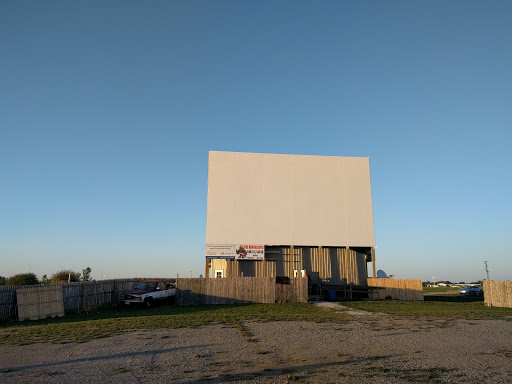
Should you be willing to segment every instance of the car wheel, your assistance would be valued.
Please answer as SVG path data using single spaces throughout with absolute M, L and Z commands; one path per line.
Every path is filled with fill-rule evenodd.
M 150 298 L 144 300 L 144 305 L 146 309 L 150 309 L 153 305 L 153 300 Z

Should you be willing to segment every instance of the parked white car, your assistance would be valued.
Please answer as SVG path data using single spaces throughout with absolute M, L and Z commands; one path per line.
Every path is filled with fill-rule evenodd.
M 464 295 L 481 296 L 483 295 L 483 290 L 478 286 L 466 286 L 460 289 L 459 288 L 459 293 Z

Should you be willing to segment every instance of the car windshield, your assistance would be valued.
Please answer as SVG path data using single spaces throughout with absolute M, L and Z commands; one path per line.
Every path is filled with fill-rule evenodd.
M 135 289 L 142 290 L 151 290 L 155 288 L 155 284 L 157 283 L 151 282 L 142 282 L 138 284 Z

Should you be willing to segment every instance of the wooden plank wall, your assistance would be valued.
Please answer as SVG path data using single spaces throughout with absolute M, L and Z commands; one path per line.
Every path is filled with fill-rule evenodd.
M 35 288 L 19 289 L 16 291 L 19 322 L 27 319 L 34 320 L 50 317 L 60 316 L 64 316 L 64 309 L 63 294 L 61 286 L 57 285 L 58 286 L 48 286 Z
M 420 279 L 402 279 L 380 278 L 368 278 L 367 281 L 369 289 L 369 297 L 372 299 L 376 299 L 383 300 L 387 298 L 398 300 L 417 301 L 424 301 L 422 282 Z
M 304 247 L 300 249 L 302 254 L 302 269 L 306 269 L 311 274 L 313 284 L 324 283 L 334 285 L 358 285 L 365 286 L 367 278 L 365 256 L 351 249 L 343 248 L 332 248 L 324 247 L 320 248 L 320 252 L 321 258 L 319 258 L 319 249 L 314 247 Z
M 488 306 L 501 307 L 512 308 L 512 281 L 491 281 L 483 280 L 484 302 L 487 307 Z
M 183 306 L 217 304 L 250 303 L 298 302 L 308 302 L 308 295 L 307 278 L 302 278 L 290 279 L 290 284 L 277 284 L 275 278 L 271 277 L 229 277 L 221 279 L 199 279 L 195 278 L 189 279 L 179 279 L 177 282 L 177 298 L 176 303 Z
M 324 247 L 320 248 L 321 257 L 319 259 L 319 247 L 293 247 L 293 254 L 290 258 L 290 247 L 274 246 L 268 246 L 266 249 L 265 260 L 256 261 L 252 260 L 244 260 L 238 261 L 219 259 L 212 259 L 212 278 L 216 269 L 223 269 L 225 277 L 250 277 L 273 277 L 280 276 L 293 277 L 293 270 L 306 270 L 311 277 L 313 284 L 321 283 L 335 285 L 354 285 L 365 286 L 367 275 L 365 255 L 345 247 Z

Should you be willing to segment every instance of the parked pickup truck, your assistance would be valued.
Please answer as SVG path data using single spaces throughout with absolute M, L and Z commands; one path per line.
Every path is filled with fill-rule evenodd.
M 144 280 L 137 285 L 134 290 L 127 291 L 122 293 L 121 303 L 127 305 L 143 305 L 147 308 L 150 308 L 157 302 L 166 300 L 172 304 L 176 303 L 175 302 L 176 289 L 174 283 L 161 280 Z

